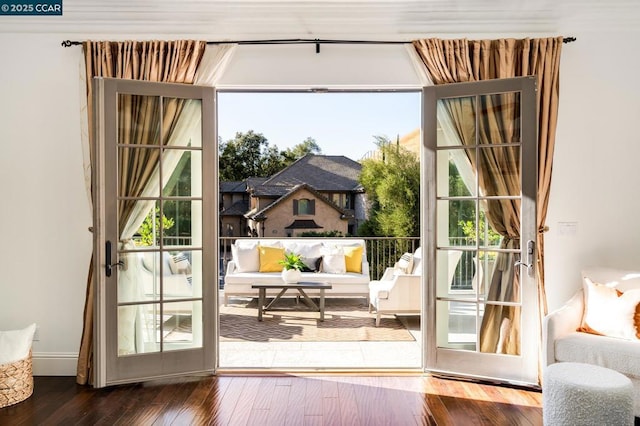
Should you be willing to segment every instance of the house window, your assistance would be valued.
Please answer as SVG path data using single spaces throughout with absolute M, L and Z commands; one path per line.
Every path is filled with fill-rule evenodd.
M 330 199 L 337 205 L 341 208 L 346 209 L 350 209 L 351 207 L 351 197 L 349 194 L 341 193 L 333 193 L 330 195 Z
M 315 200 L 306 199 L 293 200 L 293 215 L 315 215 Z

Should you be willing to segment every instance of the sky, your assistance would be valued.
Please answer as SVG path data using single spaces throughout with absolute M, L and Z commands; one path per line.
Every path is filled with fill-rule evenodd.
M 236 132 L 252 131 L 265 135 L 271 147 L 275 145 L 281 150 L 292 147 L 310 137 L 314 138 L 322 150 L 322 154 L 331 155 L 343 155 L 358 161 L 368 152 L 376 149 L 373 136 L 382 135 L 394 140 L 420 127 L 421 121 L 420 92 L 314 93 L 251 93 L 218 92 L 218 135 L 224 141 L 234 139 Z

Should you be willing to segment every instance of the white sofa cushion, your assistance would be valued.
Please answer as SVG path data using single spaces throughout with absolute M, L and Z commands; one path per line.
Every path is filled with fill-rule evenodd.
M 555 355 L 556 361 L 563 362 L 580 362 L 598 365 L 618 371 L 629 376 L 640 377 L 640 343 L 636 341 L 632 341 L 621 339 L 578 332 L 573 332 L 555 341 Z
M 285 241 L 283 244 L 286 252 L 296 254 L 301 256 L 301 260 L 305 263 L 310 272 L 316 272 L 319 268 L 319 260 L 322 256 L 321 250 L 323 246 L 320 242 L 312 242 L 308 243 L 296 242 L 289 242 Z
M 328 282 L 332 284 L 351 283 L 360 283 L 369 284 L 369 277 L 362 274 L 352 273 L 344 273 L 340 274 L 323 272 L 303 272 L 301 281 L 324 282 Z M 282 282 L 282 274 L 279 272 L 247 272 L 243 273 L 238 273 L 230 274 L 225 276 L 225 286 L 228 284 L 249 284 L 265 282 L 267 283 L 271 282 L 278 283 Z

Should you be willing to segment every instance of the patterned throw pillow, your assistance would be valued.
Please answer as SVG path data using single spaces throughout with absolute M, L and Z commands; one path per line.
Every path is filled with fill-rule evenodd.
M 188 259 L 184 253 L 177 253 L 171 257 L 169 264 L 172 274 L 191 274 L 191 267 L 190 263 Z
M 412 272 L 413 270 L 413 256 L 411 253 L 405 252 L 398 261 L 396 265 L 397 268 L 403 273 L 408 274 Z

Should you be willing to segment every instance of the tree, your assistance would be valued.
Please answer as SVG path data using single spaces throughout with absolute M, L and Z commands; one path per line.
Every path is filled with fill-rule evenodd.
M 289 148 L 282 153 L 285 161 L 289 164 L 301 158 L 310 153 L 317 154 L 321 154 L 321 149 L 314 138 L 308 136 L 302 143 L 298 144 L 291 148 Z
M 174 219 L 164 216 L 160 217 L 160 211 L 158 207 L 149 211 L 148 215 L 145 218 L 138 231 L 140 238 L 138 245 L 147 246 L 158 245 L 159 241 L 157 241 L 160 231 L 160 221 L 162 221 L 162 229 L 165 231 L 173 227 L 175 223 Z
M 234 139 L 221 143 L 220 148 L 219 167 L 220 181 L 241 181 L 249 177 L 264 177 L 269 176 L 283 168 L 283 164 L 282 157 L 276 146 L 270 147 L 267 139 L 260 133 L 255 133 L 252 129 L 245 133 L 237 132 Z
M 271 146 L 263 134 L 250 130 L 245 133 L 237 132 L 234 139 L 224 142 L 220 142 L 219 171 L 221 181 L 241 181 L 251 177 L 267 177 L 275 174 L 297 160 L 310 153 L 321 153 L 321 149 L 312 137 L 308 137 L 301 143 L 281 152 L 276 145 Z
M 397 144 L 393 144 L 384 136 L 374 136 L 377 145 L 382 154 L 382 159 L 367 159 L 362 162 L 362 169 L 359 180 L 366 192 L 370 202 L 369 219 L 359 230 L 360 235 L 364 235 L 365 231 L 369 235 L 406 237 L 411 236 L 419 236 L 420 232 L 420 165 L 419 160 L 415 155 Z

